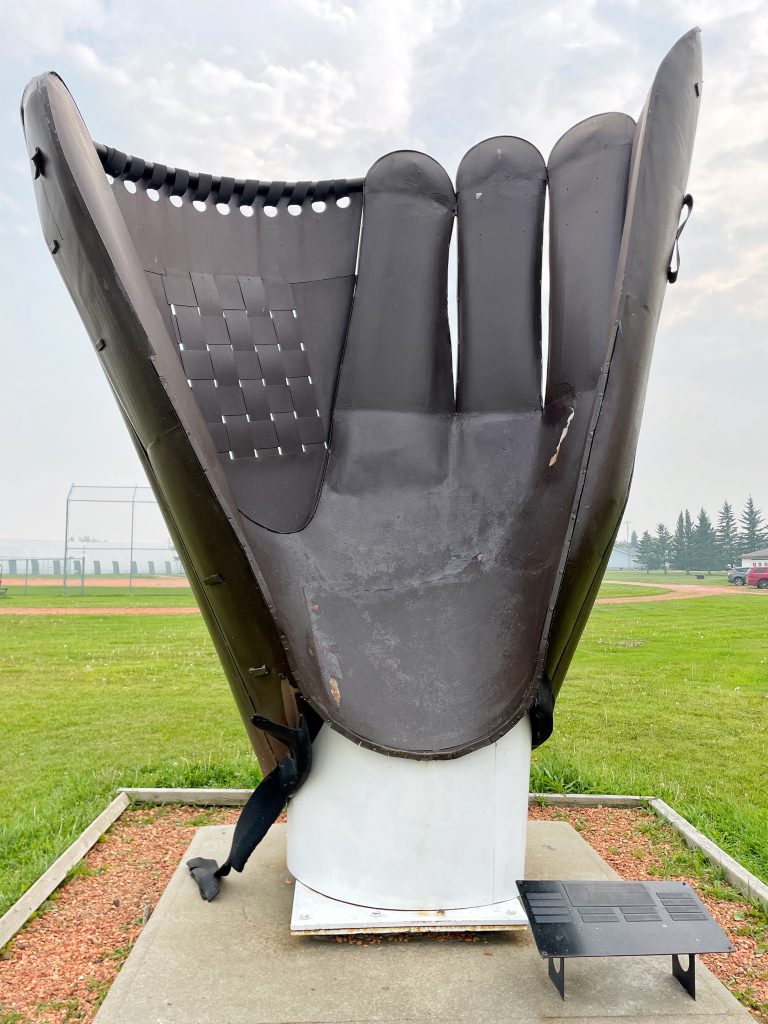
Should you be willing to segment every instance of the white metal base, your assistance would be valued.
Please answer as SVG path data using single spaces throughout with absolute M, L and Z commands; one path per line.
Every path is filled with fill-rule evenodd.
M 309 889 L 333 901 L 386 911 L 441 912 L 494 906 L 517 898 L 516 880 L 524 876 L 531 732 L 527 716 L 497 742 L 452 760 L 428 761 L 386 756 L 358 745 L 324 725 L 313 744 L 313 766 L 309 779 L 290 802 L 288 820 L 288 867 L 292 874 Z
M 308 936 L 416 932 L 421 933 L 467 931 L 504 931 L 527 928 L 527 919 L 519 898 L 481 907 L 471 907 L 458 910 L 426 911 L 374 909 L 332 899 L 314 891 L 296 880 L 291 923 L 291 934 Z

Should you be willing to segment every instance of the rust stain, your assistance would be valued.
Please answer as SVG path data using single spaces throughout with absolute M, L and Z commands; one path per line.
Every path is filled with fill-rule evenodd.
M 341 695 L 339 685 L 337 680 L 335 677 L 331 676 L 328 681 L 329 689 L 332 697 L 337 706 L 340 705 L 341 699 Z

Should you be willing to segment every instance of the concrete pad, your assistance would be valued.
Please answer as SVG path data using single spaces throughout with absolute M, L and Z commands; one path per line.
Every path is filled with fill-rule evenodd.
M 97 1024 L 368 1024 L 535 1022 L 544 1018 L 563 1019 L 575 1024 L 598 1017 L 647 1024 L 742 1022 L 752 1024 L 751 1016 L 701 964 L 697 962 L 697 1000 L 692 1000 L 672 976 L 670 957 L 569 960 L 566 964 L 566 1001 L 560 1000 L 528 931 L 485 935 L 479 942 L 445 941 L 433 936 L 412 936 L 407 943 L 383 940 L 380 946 L 359 946 L 322 938 L 291 937 L 289 929 L 294 884 L 285 869 L 285 826 L 274 826 L 242 874 L 228 877 L 216 902 L 205 904 L 184 864 L 189 856 L 227 857 L 233 827 L 201 827 L 96 1017 Z M 526 876 L 534 878 L 601 879 L 617 877 L 569 824 L 560 822 L 530 822 Z

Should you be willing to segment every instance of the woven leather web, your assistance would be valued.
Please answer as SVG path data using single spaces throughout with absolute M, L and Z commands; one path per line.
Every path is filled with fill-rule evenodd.
M 165 274 L 146 272 L 159 307 L 169 310 L 165 321 L 177 343 L 182 366 L 220 457 L 236 460 L 301 454 L 327 448 L 327 432 L 319 414 L 317 397 L 304 347 L 291 284 L 283 280 L 265 280 L 258 276 L 213 275 L 170 270 Z
M 139 158 L 99 143 L 93 143 L 106 174 L 120 180 L 143 183 L 145 188 L 163 190 L 172 196 L 185 196 L 190 200 L 204 201 L 210 198 L 216 203 L 228 204 L 232 199 L 237 206 L 248 206 L 253 204 L 257 196 L 263 197 L 267 206 L 275 205 L 281 197 L 287 197 L 290 203 L 301 205 L 307 199 L 314 201 L 338 200 L 363 190 L 364 179 L 335 179 L 316 182 L 286 182 L 224 177 L 172 167 Z

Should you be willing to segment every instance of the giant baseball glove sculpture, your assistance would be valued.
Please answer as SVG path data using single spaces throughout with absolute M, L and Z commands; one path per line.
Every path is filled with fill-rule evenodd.
M 652 349 L 685 193 L 701 90 L 699 34 L 695 30 L 679 41 L 662 63 L 638 123 L 618 112 L 591 117 L 564 134 L 547 161 L 519 137 L 492 137 L 467 152 L 453 183 L 437 162 L 418 152 L 395 152 L 378 161 L 362 181 L 268 182 L 213 177 L 151 163 L 93 143 L 65 86 L 54 73 L 32 80 L 23 97 L 23 119 L 44 235 L 95 345 L 189 576 L 263 769 L 272 776 L 269 814 L 244 821 L 236 868 L 309 770 L 309 748 L 322 720 L 338 735 L 322 740 L 331 778 L 334 749 L 354 750 L 374 806 L 379 767 L 398 760 L 470 759 L 529 716 L 534 746 L 550 735 L 554 702 L 597 592 L 627 498 Z M 448 248 L 455 221 L 458 227 L 459 305 L 458 377 L 454 392 L 446 303 Z M 550 328 L 546 383 L 542 400 L 540 298 L 543 220 L 547 187 L 550 207 Z M 218 888 L 207 863 L 193 866 L 208 897 Z M 420 898 L 389 893 L 390 905 L 420 905 Z M 442 894 L 438 904 L 462 905 L 462 895 Z M 298 861 L 320 856 L 307 839 Z M 348 845 L 350 828 L 327 823 Z M 340 788 L 337 814 L 343 818 L 346 793 Z M 312 776 L 297 801 L 310 801 Z

